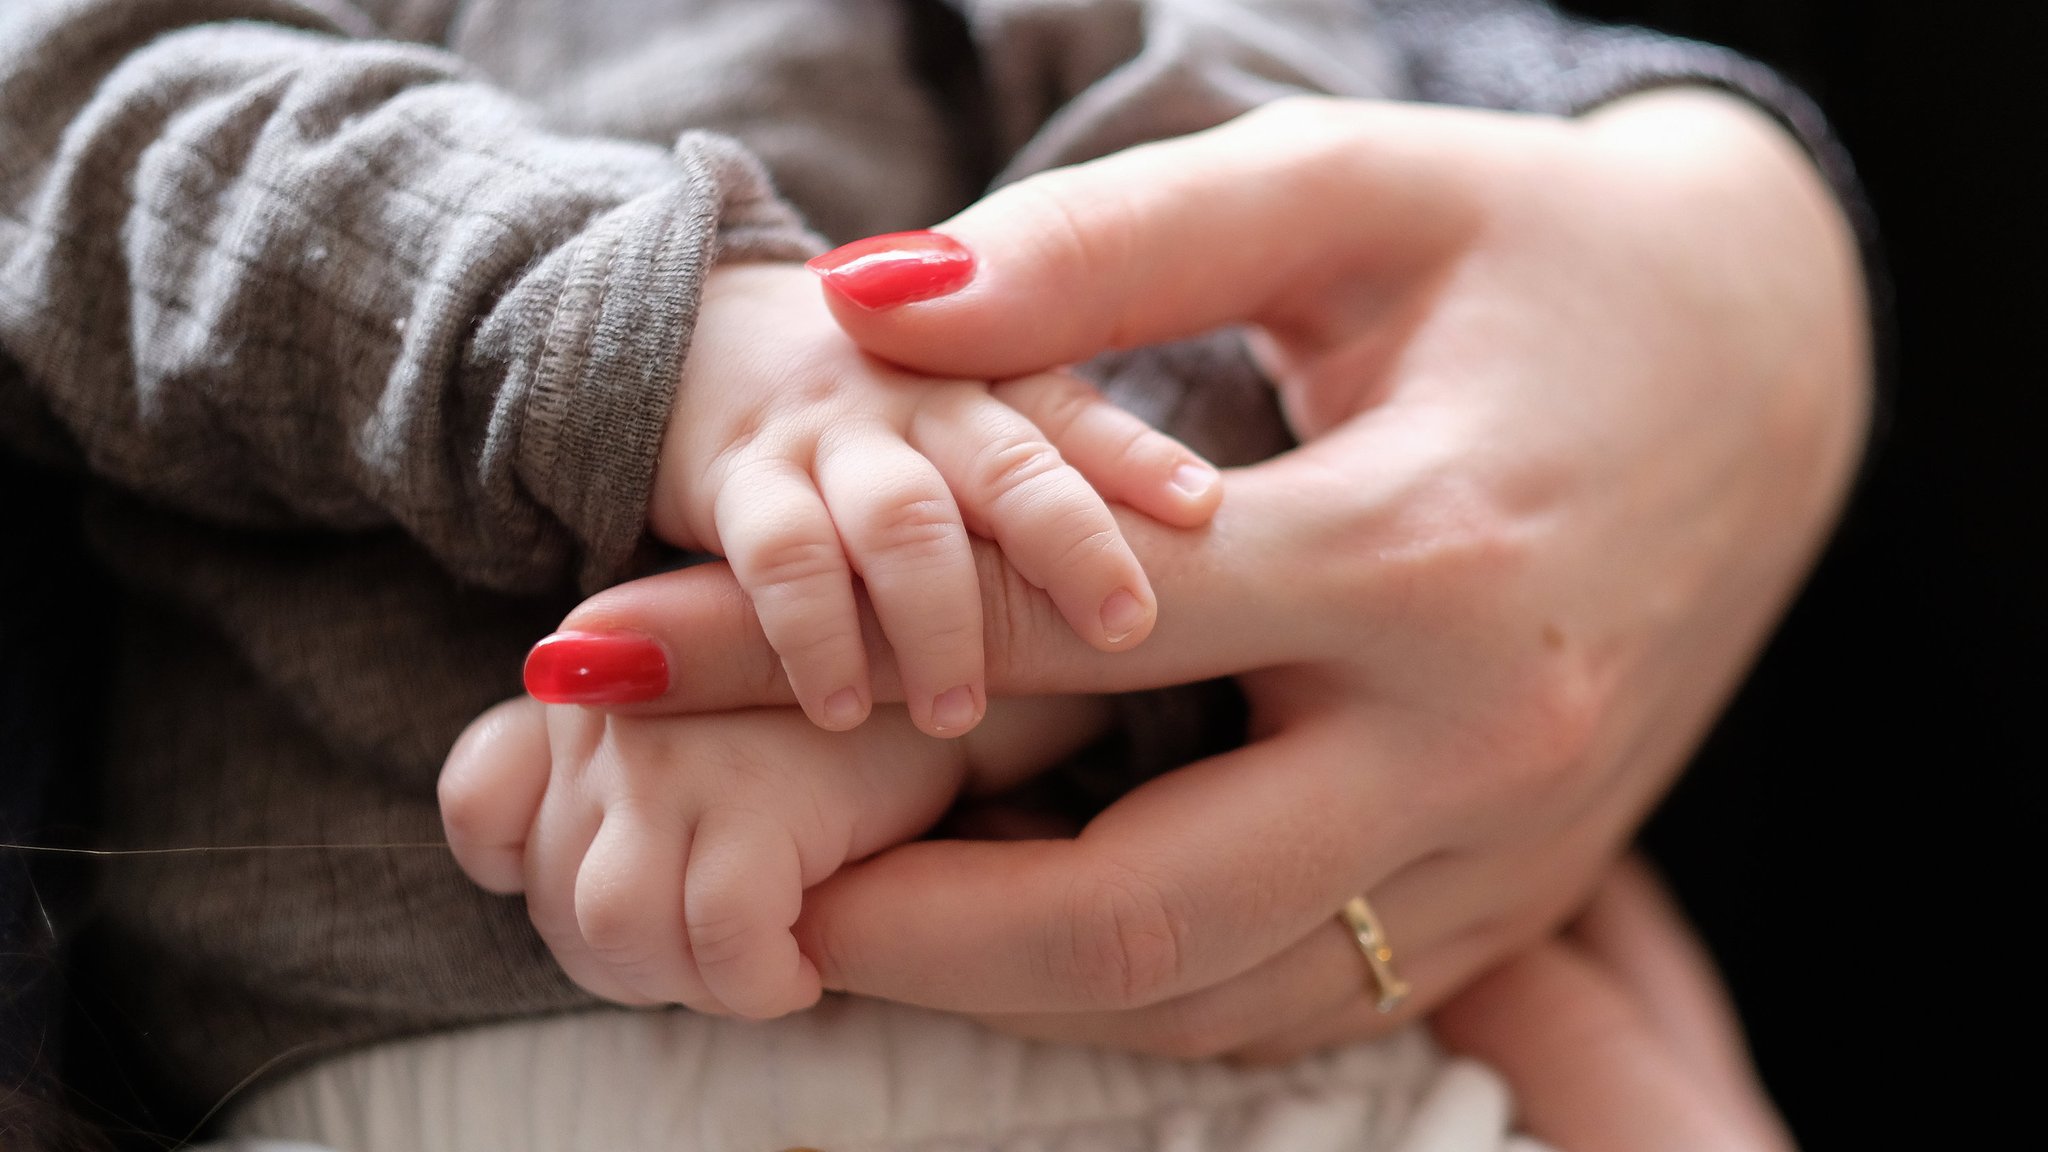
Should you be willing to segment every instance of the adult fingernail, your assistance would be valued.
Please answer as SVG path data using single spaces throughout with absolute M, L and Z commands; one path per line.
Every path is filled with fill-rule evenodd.
M 1144 623 L 1146 614 L 1142 605 L 1134 595 L 1126 590 L 1120 589 L 1105 599 L 1100 612 L 1100 618 L 1107 643 L 1120 643 L 1134 632 Z
M 808 261 L 806 266 L 819 275 L 827 286 L 861 308 L 881 310 L 953 293 L 973 278 L 976 258 L 963 244 L 943 234 L 927 231 L 890 233 L 853 242 Z
M 1219 474 L 1212 469 L 1192 464 L 1183 464 L 1175 470 L 1170 480 L 1171 486 L 1190 498 L 1198 498 L 1206 494 L 1219 480 Z
M 524 683 L 529 694 L 548 704 L 609 704 L 643 702 L 661 697 L 669 688 L 669 667 L 664 649 L 650 637 L 630 633 L 557 632 L 543 639 L 530 650 L 524 666 Z
M 855 727 L 863 718 L 864 710 L 858 690 L 848 687 L 832 694 L 824 702 L 822 709 L 823 717 L 827 726 L 837 731 Z
M 933 702 L 932 722 L 934 729 L 940 732 L 948 732 L 967 728 L 973 724 L 976 718 L 974 697 L 970 687 L 960 686 L 942 693 Z

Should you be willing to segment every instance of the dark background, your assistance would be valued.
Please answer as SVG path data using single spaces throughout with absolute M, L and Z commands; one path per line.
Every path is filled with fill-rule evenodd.
M 1767 1083 L 1807 1148 L 2041 1146 L 2042 1122 L 2027 1108 L 2042 1073 L 2039 952 L 2019 935 L 2042 912 L 2043 716 L 2044 584 L 2038 559 L 2044 533 L 2043 415 L 2044 205 L 2033 167 L 2048 146 L 2043 37 L 2027 5 L 1773 0 L 1565 0 L 1572 10 L 1725 43 L 1784 69 L 1820 100 L 1855 156 L 1878 214 L 1897 304 L 1887 417 L 1856 504 L 1807 592 L 1695 767 L 1646 835 L 1729 974 Z

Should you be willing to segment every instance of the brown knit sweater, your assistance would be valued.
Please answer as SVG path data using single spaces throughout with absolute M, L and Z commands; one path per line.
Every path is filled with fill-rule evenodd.
M 643 538 L 647 487 L 705 271 L 719 260 L 799 259 L 834 239 L 932 223 L 1000 179 L 1216 123 L 1269 98 L 1298 91 L 1453 100 L 1567 113 L 1650 84 L 1702 81 L 1744 90 L 1784 115 L 1842 180 L 1847 173 L 1808 106 L 1765 71 L 1714 49 L 1573 24 L 1530 2 L 1323 0 L 469 0 L 11 0 L 0 12 L 0 443 L 31 459 L 92 477 L 91 541 L 124 590 L 103 785 L 109 847 L 437 841 L 434 777 L 454 734 L 483 708 L 517 692 L 520 656 L 582 593 L 628 575 Z M 539 946 L 519 903 L 476 891 L 442 851 L 343 849 L 122 858 L 105 866 L 98 943 L 124 975 L 114 995 L 180 1093 L 210 1100 L 259 1067 L 385 1036 L 585 1004 Z M 1285 434 L 1270 422 L 1215 418 L 1216 406 L 1247 403 L 1241 362 L 1189 349 L 1112 364 L 1128 397 L 1225 459 L 1272 450 Z M 1184 388 L 1228 370 L 1238 387 Z

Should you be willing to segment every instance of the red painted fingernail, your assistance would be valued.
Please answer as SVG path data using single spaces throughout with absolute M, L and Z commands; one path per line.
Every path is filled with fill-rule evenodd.
M 853 242 L 810 260 L 806 266 L 819 275 L 826 285 L 863 309 L 881 310 L 949 294 L 973 279 L 976 261 L 971 251 L 952 238 L 929 230 L 886 234 Z
M 663 648 L 649 637 L 627 633 L 558 632 L 544 638 L 531 649 L 524 666 L 524 683 L 529 694 L 548 704 L 609 704 L 643 702 L 661 697 L 669 687 L 669 667 Z

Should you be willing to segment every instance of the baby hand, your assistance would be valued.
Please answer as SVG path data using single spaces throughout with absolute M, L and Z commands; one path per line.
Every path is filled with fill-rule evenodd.
M 994 384 L 913 376 L 861 352 L 835 325 L 810 274 L 792 265 L 740 265 L 711 274 L 655 478 L 649 526 L 664 541 L 725 556 L 748 596 L 806 714 L 820 727 L 839 731 L 861 724 L 873 702 L 852 577 L 858 574 L 896 659 L 911 721 L 926 734 L 956 736 L 978 724 L 985 707 L 980 593 L 967 531 L 995 540 L 1021 576 L 1048 593 L 1077 635 L 1105 651 L 1128 649 L 1146 638 L 1157 614 L 1153 590 L 1103 498 L 1118 500 L 1171 525 L 1194 528 L 1211 518 L 1222 492 L 1216 471 L 1183 446 L 1106 402 L 1085 383 L 1060 373 Z
M 703 1012 L 767 1019 L 809 1006 L 820 996 L 820 973 L 792 935 L 805 890 L 847 863 L 912 838 L 931 827 L 962 790 L 1001 791 L 1087 743 L 1108 719 L 1101 702 L 1084 697 L 1004 701 L 968 741 L 937 741 L 916 731 L 901 708 L 885 708 L 853 733 L 824 733 L 793 708 L 678 716 L 629 717 L 520 699 L 494 709 L 464 734 L 445 767 L 438 791 L 450 846 L 470 877 L 493 892 L 525 892 L 530 918 L 569 978 L 597 996 L 627 1004 L 678 1003 Z M 488 747 L 528 750 L 528 755 L 490 754 Z

